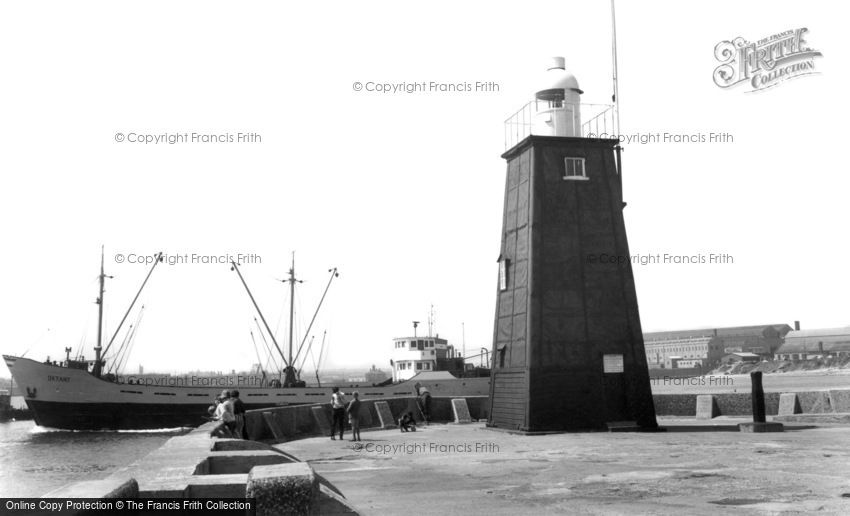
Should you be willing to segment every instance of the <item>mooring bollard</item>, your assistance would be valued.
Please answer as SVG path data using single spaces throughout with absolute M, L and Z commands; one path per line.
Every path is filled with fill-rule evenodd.
M 740 432 L 780 432 L 784 431 L 784 427 L 782 423 L 776 422 L 766 422 L 765 396 L 762 383 L 762 372 L 750 372 L 751 380 L 751 390 L 753 423 L 740 423 L 738 426 Z
M 752 408 L 753 422 L 758 423 L 762 423 L 766 422 L 765 402 L 765 398 L 762 381 L 763 372 L 750 372 L 751 379 L 752 401 Z

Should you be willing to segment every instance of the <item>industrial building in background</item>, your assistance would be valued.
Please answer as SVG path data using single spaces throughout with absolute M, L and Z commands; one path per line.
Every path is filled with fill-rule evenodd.
M 648 365 L 652 369 L 704 368 L 717 366 L 725 356 L 744 353 L 755 356 L 757 360 L 771 359 L 782 344 L 783 340 L 792 329 L 788 324 L 771 324 L 765 325 L 652 332 L 643 334 Z

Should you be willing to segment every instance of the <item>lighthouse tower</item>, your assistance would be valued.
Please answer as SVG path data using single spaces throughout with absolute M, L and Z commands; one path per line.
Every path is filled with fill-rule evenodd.
M 618 140 L 589 137 L 589 132 L 614 134 L 612 108 L 586 108 L 584 124 L 578 79 L 566 70 L 564 58 L 553 58 L 532 101 L 506 122 L 507 170 L 492 359 L 491 397 L 488 426 L 527 432 L 603 429 L 612 426 L 650 429 L 657 428 L 623 215 Z

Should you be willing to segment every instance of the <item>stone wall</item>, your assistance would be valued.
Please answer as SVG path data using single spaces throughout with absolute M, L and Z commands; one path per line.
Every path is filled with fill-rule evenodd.
M 332 411 L 329 403 L 290 406 L 253 410 L 246 412 L 246 425 L 249 439 L 261 441 L 286 441 L 322 435 L 328 432 L 321 427 L 329 428 L 332 420 Z M 406 413 L 411 411 L 417 421 L 422 422 L 423 418 L 414 397 L 400 397 L 380 400 L 366 400 L 362 401 L 360 419 L 361 429 L 376 428 L 381 425 L 374 403 L 378 401 L 386 402 L 396 420 Z M 431 406 L 431 422 L 450 422 L 455 419 L 450 401 L 454 398 L 442 397 L 432 397 Z M 487 418 L 489 407 L 489 398 L 485 396 L 465 397 L 472 419 L 483 420 Z M 321 425 L 315 418 L 323 415 L 326 420 L 326 425 Z M 351 431 L 346 418 L 346 432 Z
M 312 408 L 320 406 L 330 426 L 331 413 L 330 404 L 319 404 L 284 407 L 249 411 L 246 416 L 249 439 L 264 441 L 283 441 L 321 435 Z M 829 413 L 850 413 L 850 390 L 796 392 L 802 413 L 820 414 Z M 653 396 L 656 414 L 660 416 L 676 416 L 691 417 L 696 414 L 696 394 L 657 394 Z M 752 414 L 751 393 L 713 394 L 719 415 L 732 416 L 748 416 Z M 418 421 L 422 419 L 414 398 L 385 398 L 395 419 L 409 411 L 414 412 Z M 434 397 L 432 401 L 432 420 L 436 422 L 453 422 L 451 399 Z M 487 419 L 490 400 L 486 397 L 466 397 L 472 419 Z M 377 428 L 380 424 L 374 405 L 374 400 L 363 401 L 361 428 Z M 766 392 L 765 397 L 766 415 L 778 415 L 780 392 Z M 276 439 L 264 417 L 263 412 L 270 413 L 285 437 Z
M 831 391 L 812 391 L 796 393 L 802 413 L 813 414 L 838 413 L 845 413 L 850 412 L 850 390 L 833 390 Z M 694 416 L 696 412 L 696 394 L 665 394 L 653 396 L 656 412 L 660 416 Z M 752 414 L 751 393 L 725 393 L 723 394 L 713 394 L 720 415 L 735 416 L 748 416 Z M 767 415 L 778 415 L 780 392 L 766 392 L 765 397 L 765 407 Z

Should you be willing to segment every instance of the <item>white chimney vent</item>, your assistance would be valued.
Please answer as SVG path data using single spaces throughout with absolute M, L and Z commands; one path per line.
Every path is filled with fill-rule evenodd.
M 548 66 L 547 70 L 558 69 L 565 70 L 565 57 L 552 57 L 549 62 L 549 66 Z

